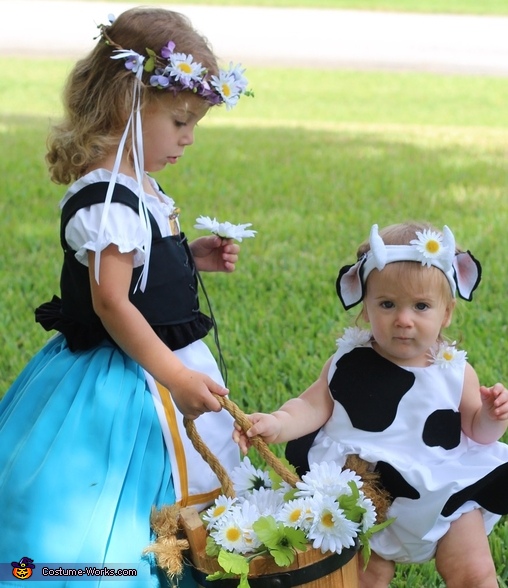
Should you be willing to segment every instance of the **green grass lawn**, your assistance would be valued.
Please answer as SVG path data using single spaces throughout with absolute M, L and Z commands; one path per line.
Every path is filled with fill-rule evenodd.
M 353 262 L 356 245 L 367 236 L 372 223 L 386 224 L 414 218 L 449 225 L 462 245 L 471 250 L 484 266 L 483 281 L 472 304 L 462 302 L 449 335 L 461 341 L 482 382 L 506 381 L 508 273 L 506 269 L 507 231 L 508 79 L 424 74 L 250 69 L 249 75 L 257 97 L 243 99 L 232 113 L 218 109 L 200 124 L 195 142 L 178 165 L 156 176 L 182 209 L 182 226 L 191 238 L 199 233 L 192 228 L 195 218 L 202 214 L 237 223 L 252 222 L 259 235 L 242 243 L 242 255 L 236 274 L 203 276 L 219 326 L 221 343 L 228 366 L 232 398 L 246 411 L 271 410 L 309 385 L 332 353 L 342 328 L 351 324 L 356 313 L 342 311 L 333 286 L 340 266 Z M 3 249 L 0 277 L 0 396 L 49 335 L 34 323 L 33 309 L 57 292 L 60 266 L 58 202 L 64 189 L 49 183 L 44 163 L 45 139 L 50 119 L 58 115 L 60 86 L 71 64 L 64 61 L 31 61 L 0 58 L 0 168 L 1 174 L 0 227 Z M 430 588 L 442 586 L 431 562 L 423 566 L 400 566 L 392 587 Z M 502 587 L 507 584 L 507 524 L 500 524 L 490 538 Z M 20 81 L 19 71 L 30 72 Z

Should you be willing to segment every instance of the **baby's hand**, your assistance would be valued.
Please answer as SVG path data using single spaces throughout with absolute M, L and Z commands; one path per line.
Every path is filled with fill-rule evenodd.
M 234 429 L 232 437 L 234 441 L 238 444 L 241 451 L 246 456 L 251 445 L 250 439 L 243 430 L 238 423 L 234 422 Z
M 483 406 L 491 420 L 503 421 L 508 419 L 508 391 L 501 383 L 497 383 L 491 387 L 481 386 L 480 390 Z
M 279 420 L 273 414 L 259 413 L 255 413 L 251 415 L 248 415 L 248 419 L 251 421 L 252 425 L 246 433 L 241 430 L 239 426 L 235 423 L 235 429 L 233 433 L 233 439 L 239 446 L 242 452 L 246 454 L 251 445 L 250 439 L 253 437 L 258 436 L 262 437 L 265 442 L 270 443 L 275 441 L 279 434 L 281 428 Z

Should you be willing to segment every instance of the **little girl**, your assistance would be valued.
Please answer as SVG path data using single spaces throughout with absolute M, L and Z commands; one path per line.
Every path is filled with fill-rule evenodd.
M 327 361 L 319 377 L 300 397 L 290 400 L 271 415 L 257 413 L 250 416 L 253 425 L 245 437 L 235 430 L 234 437 L 245 453 L 251 436 L 260 435 L 268 442 L 288 442 L 286 455 L 302 475 L 312 462 L 335 461 L 343 467 L 347 455 L 355 453 L 372 465 L 393 502 L 387 514 L 396 521 L 370 539 L 373 553 L 366 570 L 361 573 L 361 586 L 367 588 L 387 587 L 393 577 L 395 562 L 423 562 L 435 557 L 437 568 L 449 587 L 497 588 L 496 573 L 486 537 L 502 514 L 508 513 L 508 446 L 498 441 L 508 425 L 508 391 L 499 383 L 489 388 L 480 385 L 474 369 L 467 363 L 465 353 L 443 339 L 442 330 L 450 325 L 457 294 L 469 301 L 480 280 L 481 267 L 469 252 L 456 252 L 454 236 L 446 226 L 442 234 L 426 224 L 407 224 L 392 225 L 379 232 L 375 224 L 368 241 L 359 247 L 356 264 L 343 267 L 337 279 L 337 293 L 346 310 L 363 301 L 361 316 L 370 326 L 370 331 L 350 327 L 338 341 L 338 351 Z
M 136 581 L 130 576 L 128 586 L 159 586 L 159 571 L 143 550 L 151 543 L 150 509 L 173 503 L 207 505 L 219 492 L 219 482 L 202 458 L 192 449 L 182 426 L 182 415 L 195 420 L 206 443 L 228 469 L 239 463 L 238 447 L 230 439 L 231 419 L 212 394 L 224 395 L 228 393 L 214 357 L 202 340 L 214 324 L 199 308 L 197 270 L 233 272 L 240 248 L 230 240 L 212 235 L 188 243 L 178 224 L 178 208 L 148 174 L 176 164 L 193 141 L 195 126 L 213 104 L 231 108 L 248 89 L 240 67 L 220 71 L 210 47 L 183 15 L 163 9 L 134 7 L 100 30 L 100 39 L 90 54 L 76 64 L 68 79 L 64 97 L 65 119 L 51 134 L 47 159 L 52 178 L 57 184 L 71 184 L 62 201 L 60 238 L 64 254 L 60 295 L 36 310 L 36 318 L 46 329 L 59 331 L 26 367 L 0 404 L 0 562 L 16 562 L 24 556 L 34 561 L 33 579 L 43 567 L 82 568 L 83 563 L 100 568 L 108 564 L 136 570 Z M 46 574 L 51 586 L 62 586 L 66 579 Z M 101 577 L 87 584 L 96 587 Z

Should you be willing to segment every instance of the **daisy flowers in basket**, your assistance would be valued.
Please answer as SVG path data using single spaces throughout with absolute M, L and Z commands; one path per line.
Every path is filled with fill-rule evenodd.
M 297 550 L 304 551 L 310 546 L 321 551 L 340 554 L 342 550 L 362 546 L 364 550 L 364 562 L 370 556 L 369 539 L 373 534 L 388 525 L 391 521 L 376 524 L 376 511 L 372 501 L 362 491 L 363 481 L 354 471 L 340 468 L 334 461 L 311 465 L 310 470 L 293 488 L 272 471 L 268 472 L 254 467 L 246 456 L 240 466 L 234 469 L 230 476 L 236 492 L 236 497 L 219 496 L 213 505 L 200 515 L 208 531 L 206 554 L 216 558 L 223 571 L 208 575 L 207 580 L 215 580 L 238 575 L 240 588 L 248 588 L 249 562 L 260 555 L 271 556 L 277 566 L 284 567 L 291 565 L 295 559 Z

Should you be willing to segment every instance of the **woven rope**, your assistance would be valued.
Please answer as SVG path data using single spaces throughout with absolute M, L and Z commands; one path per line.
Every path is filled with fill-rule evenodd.
M 224 494 L 229 497 L 234 497 L 235 494 L 232 482 L 227 472 L 216 457 L 209 449 L 203 441 L 196 429 L 194 421 L 184 418 L 184 425 L 188 436 L 197 452 L 201 455 L 219 479 Z M 254 437 L 249 440 L 267 464 L 285 481 L 293 487 L 300 479 L 296 474 L 292 472 L 284 465 L 282 461 L 275 456 L 261 437 Z M 245 432 L 251 427 L 251 423 L 245 413 L 233 402 L 229 398 L 222 396 L 214 395 L 217 399 L 223 408 L 229 412 L 241 429 Z

